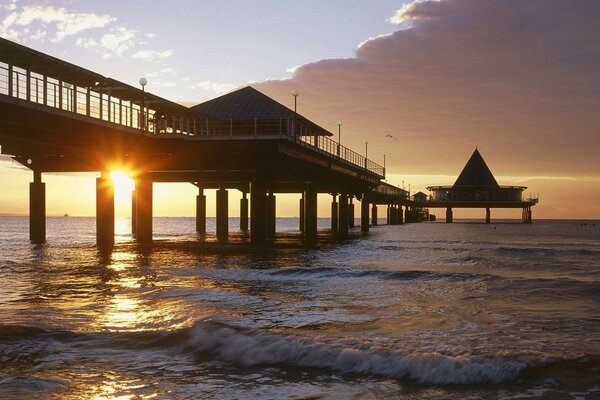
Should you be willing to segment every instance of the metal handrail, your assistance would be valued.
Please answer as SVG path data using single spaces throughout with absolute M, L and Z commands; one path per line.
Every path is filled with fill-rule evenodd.
M 185 137 L 226 136 L 278 136 L 283 139 L 290 140 L 310 149 L 373 173 L 381 177 L 385 177 L 385 171 L 382 166 L 329 138 L 318 134 L 314 128 L 295 119 L 260 119 L 220 121 L 204 118 L 199 113 L 197 117 L 162 113 L 161 108 L 156 109 L 120 99 L 95 87 L 83 87 L 5 63 L 0 62 L 0 93 L 8 96 L 103 121 L 139 130 L 141 134 L 158 135 L 180 135 Z

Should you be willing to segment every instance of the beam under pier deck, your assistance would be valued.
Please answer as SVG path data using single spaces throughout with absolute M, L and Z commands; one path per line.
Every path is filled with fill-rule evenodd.
M 32 244 L 41 244 L 46 242 L 46 218 L 45 183 L 42 183 L 41 172 L 37 171 L 34 171 L 34 179 L 29 186 L 29 226 L 30 240 Z
M 114 208 L 114 184 L 108 172 L 103 171 L 100 177 L 96 179 L 96 225 L 97 245 L 102 248 L 112 247 L 114 244 L 114 219 L 115 215 Z

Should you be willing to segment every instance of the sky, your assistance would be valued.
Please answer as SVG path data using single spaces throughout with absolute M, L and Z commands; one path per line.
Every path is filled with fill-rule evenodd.
M 369 143 L 369 157 L 381 164 L 386 153 L 387 182 L 411 188 L 412 193 L 429 185 L 452 184 L 476 146 L 501 184 L 529 186 L 526 193 L 540 194 L 540 204 L 534 208 L 534 218 L 600 218 L 600 22 L 600 3 L 596 0 L 549 1 L 545 0 L 337 1 L 180 1 L 176 2 L 108 1 L 8 1 L 0 4 L 0 36 L 133 85 L 143 76 L 148 79 L 148 91 L 189 106 L 250 84 L 284 104 L 293 106 L 292 90 L 299 90 L 298 111 L 333 132 L 337 120 L 343 120 L 342 143 L 362 153 L 366 139 Z M 49 214 L 94 215 L 94 176 L 75 174 L 46 177 Z M 27 190 L 32 174 L 3 157 L 0 161 L 0 181 L 7 190 L 0 200 L 0 213 L 27 213 Z M 195 188 L 184 184 L 155 185 L 155 215 L 193 215 Z M 282 216 L 297 216 L 295 197 L 281 196 L 277 206 Z M 326 217 L 329 200 L 321 195 L 319 213 Z M 497 211 L 494 215 L 520 218 L 520 211 Z M 237 196 L 233 194 L 231 215 L 236 215 Z M 127 198 L 116 212 L 128 213 Z M 468 210 L 457 217 L 479 215 Z M 585 197 L 585 205 L 573 202 Z

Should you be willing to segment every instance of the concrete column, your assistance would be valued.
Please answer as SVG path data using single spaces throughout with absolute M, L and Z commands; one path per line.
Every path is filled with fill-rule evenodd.
M 404 211 L 402 206 L 398 204 L 397 209 L 397 224 L 404 224 L 405 220 Z M 405 209 L 408 210 L 408 207 Z
M 131 201 L 132 199 L 131 208 L 131 230 L 132 236 L 136 236 L 137 222 L 137 193 L 135 187 L 132 191 L 132 196 Z
M 486 212 L 485 223 L 488 224 L 491 222 L 491 215 L 490 208 L 486 208 Z
M 451 207 L 448 207 L 446 210 L 446 223 L 452 223 L 453 221 L 453 212 Z
M 299 230 L 302 232 L 304 232 L 304 224 L 305 220 L 304 215 L 304 194 L 302 194 L 302 196 L 299 200 Z
M 34 181 L 29 184 L 29 222 L 30 240 L 32 244 L 43 244 L 46 240 L 46 217 L 45 194 L 45 184 L 41 180 L 41 172 L 37 171 L 34 171 Z
M 387 206 L 386 215 L 386 223 L 387 225 L 391 225 L 392 224 L 391 215 L 392 206 L 388 204 Z
M 248 231 L 249 224 L 248 223 L 249 208 L 249 204 L 246 192 L 243 192 L 243 196 L 240 200 L 240 230 L 244 231 Z
M 376 204 L 372 204 L 371 211 L 371 223 L 373 226 L 377 226 L 378 224 L 377 206 Z
M 304 194 L 304 209 L 305 225 L 305 229 L 304 233 L 307 244 L 313 244 L 316 242 L 317 234 L 317 192 L 315 187 L 313 183 L 308 182 L 305 187 Z
M 256 177 L 250 184 L 250 231 L 251 243 L 254 245 L 264 245 L 266 241 L 266 206 L 267 202 L 266 197 L 266 182 L 260 177 Z
M 529 207 L 527 211 L 527 217 L 528 223 L 532 223 L 532 211 L 530 207 Z
M 333 232 L 337 232 L 338 228 L 338 210 L 337 195 L 334 194 L 332 197 L 333 200 L 331 204 L 331 231 Z
M 369 204 L 365 196 L 364 193 L 361 202 L 361 232 L 366 233 L 369 231 Z
M 390 225 L 396 225 L 398 222 L 398 211 L 395 205 L 391 205 L 390 208 Z
M 107 172 L 102 172 L 100 177 L 96 179 L 96 225 L 97 245 L 100 247 L 110 247 L 114 245 L 114 183 Z
M 276 197 L 272 192 L 267 195 L 267 212 L 266 219 L 267 237 L 272 240 L 275 238 L 276 232 Z
M 338 236 L 341 238 L 346 238 L 348 235 L 348 230 L 349 224 L 348 222 L 349 212 L 348 195 L 342 192 L 339 197 L 338 214 Z
M 153 218 L 153 195 L 152 191 L 153 185 L 152 181 L 143 178 L 136 181 L 136 192 L 137 196 L 136 207 L 136 217 L 137 221 L 136 226 L 136 240 L 142 244 L 148 244 L 152 242 Z
M 228 192 L 225 188 L 221 188 L 216 191 L 216 229 L 217 241 L 228 241 Z
M 202 234 L 206 234 L 206 198 L 203 188 L 199 188 L 199 193 L 196 197 L 196 232 Z
M 355 209 L 353 201 L 353 197 L 350 197 L 350 203 L 348 207 L 349 216 L 348 217 L 349 228 L 354 228 L 355 226 Z

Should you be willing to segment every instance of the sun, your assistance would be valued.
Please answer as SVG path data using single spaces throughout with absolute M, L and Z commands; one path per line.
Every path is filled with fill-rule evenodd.
M 120 199 L 131 198 L 131 193 L 134 188 L 134 183 L 130 176 L 125 172 L 116 170 L 118 171 L 111 171 L 110 174 L 112 181 L 113 179 L 115 194 L 115 199 L 118 203 Z

